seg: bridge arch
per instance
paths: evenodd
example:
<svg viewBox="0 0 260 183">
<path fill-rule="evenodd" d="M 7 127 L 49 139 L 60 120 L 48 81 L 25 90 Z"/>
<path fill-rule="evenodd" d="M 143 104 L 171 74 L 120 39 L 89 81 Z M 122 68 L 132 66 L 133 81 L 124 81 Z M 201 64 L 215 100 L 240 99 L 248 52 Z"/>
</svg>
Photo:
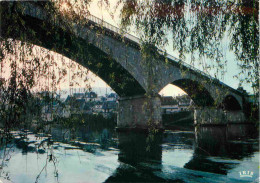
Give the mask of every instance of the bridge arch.
<svg viewBox="0 0 260 183">
<path fill-rule="evenodd" d="M 172 84 L 180 88 L 190 96 L 193 101 L 197 106 L 202 106 L 200 107 L 207 106 L 214 106 L 214 100 L 210 93 L 209 92 L 203 85 L 196 81 L 189 79 L 179 79 L 174 81 L 170 84 Z"/>
<path fill-rule="evenodd" d="M 50 24 L 48 20 L 51 15 L 41 17 L 30 12 L 24 16 L 15 11 L 21 17 L 22 21 L 13 21 L 13 16 L 12 11 L 10 14 L 10 7 L 6 12 L 2 9 L 8 6 L 1 6 L 1 34 L 1 38 L 12 38 L 18 40 L 26 40 L 26 41 L 53 51 L 65 56 L 88 68 L 107 83 L 121 98 L 119 103 L 120 115 L 118 118 L 118 126 L 123 127 L 127 127 L 139 125 L 147 126 L 146 120 L 151 117 L 154 122 L 161 122 L 160 109 L 160 98 L 156 95 L 150 98 L 143 95 L 152 88 L 155 95 L 165 86 L 170 83 L 179 87 L 185 91 L 192 99 L 197 106 L 205 107 L 206 111 L 208 106 L 218 106 L 217 104 L 221 103 L 228 91 L 242 104 L 242 94 L 220 82 L 190 66 L 183 64 L 176 59 L 168 56 L 170 62 L 162 62 L 159 65 L 156 59 L 151 64 L 151 68 L 147 73 L 147 64 L 141 62 L 143 58 L 140 52 L 140 45 L 138 40 L 132 39 L 128 35 L 123 38 L 112 28 L 104 29 L 98 25 L 103 25 L 103 21 L 99 24 L 87 23 L 83 25 L 79 24 L 71 19 L 73 25 L 73 29 L 67 29 L 65 26 L 59 25 L 61 22 L 54 20 Z M 141 106 L 149 102 L 152 104 L 150 110 L 141 111 Z M 210 109 L 207 114 L 212 114 L 213 110 L 218 117 L 217 109 Z M 133 123 L 133 119 L 144 122 L 143 124 Z M 209 81 L 215 81 L 210 84 L 203 84 Z M 157 59 L 164 61 L 163 57 Z M 154 73 L 150 76 L 150 70 Z M 42 15 L 47 12 L 42 11 Z M 201 117 L 198 111 L 198 117 Z M 11 32 L 9 29 L 11 24 Z"/>
<path fill-rule="evenodd" d="M 68 58 L 87 68 L 102 79 L 104 81 L 121 97 L 141 95 L 145 94 L 145 90 L 135 78 L 121 65 L 114 59 L 109 55 L 94 45 L 90 43 L 86 40 L 80 37 L 57 26 L 55 27 L 51 24 L 46 21 L 41 20 L 33 17 L 20 15 L 23 20 L 23 24 L 17 23 L 14 25 L 17 29 L 22 31 L 8 31 L 7 29 L 12 21 L 13 20 L 3 19 L 1 27 L 1 36 L 4 38 L 11 38 L 15 40 L 21 40 L 21 38 L 32 44 L 51 50 Z"/>
<path fill-rule="evenodd" d="M 237 111 L 242 109 L 242 108 L 237 99 L 232 95 L 229 95 L 225 96 L 225 97 L 222 103 L 221 102 L 221 106 L 224 110 L 229 111 Z"/>
</svg>

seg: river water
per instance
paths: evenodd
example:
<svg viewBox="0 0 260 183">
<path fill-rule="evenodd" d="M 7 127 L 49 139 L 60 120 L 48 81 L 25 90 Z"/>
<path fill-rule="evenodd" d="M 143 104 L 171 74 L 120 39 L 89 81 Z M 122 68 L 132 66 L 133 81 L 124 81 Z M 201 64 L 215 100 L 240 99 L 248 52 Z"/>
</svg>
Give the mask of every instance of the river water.
<svg viewBox="0 0 260 183">
<path fill-rule="evenodd" d="M 69 130 L 58 127 L 51 127 L 48 134 L 16 131 L 12 132 L 14 139 L 7 146 L 7 148 L 1 147 L 1 173 L 0 182 L 31 183 L 35 182 L 50 183 L 58 182 L 62 183 L 109 182 L 215 182 L 259 182 L 259 145 L 257 133 L 254 126 L 250 125 L 228 125 L 230 126 L 201 127 L 193 129 L 189 131 L 167 130 L 163 133 L 158 133 L 153 135 L 142 132 L 117 132 L 112 129 L 93 130 L 81 128 L 73 133 Z"/>
</svg>

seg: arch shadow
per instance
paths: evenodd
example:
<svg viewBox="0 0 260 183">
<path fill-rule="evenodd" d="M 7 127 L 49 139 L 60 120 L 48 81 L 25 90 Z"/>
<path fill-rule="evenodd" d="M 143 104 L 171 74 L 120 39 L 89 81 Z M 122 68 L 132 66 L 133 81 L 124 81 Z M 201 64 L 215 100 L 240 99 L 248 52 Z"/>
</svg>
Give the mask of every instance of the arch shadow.
<svg viewBox="0 0 260 183">
<path fill-rule="evenodd" d="M 227 95 L 224 99 L 222 103 L 221 102 L 221 106 L 224 110 L 231 111 L 235 111 L 242 110 L 242 109 L 239 103 L 235 97 L 231 95 Z"/>
<path fill-rule="evenodd" d="M 195 81 L 188 79 L 180 79 L 170 83 L 172 84 L 179 87 L 180 88 L 188 94 L 197 106 L 214 106 L 214 100 L 210 94 L 204 86 Z"/>
</svg>

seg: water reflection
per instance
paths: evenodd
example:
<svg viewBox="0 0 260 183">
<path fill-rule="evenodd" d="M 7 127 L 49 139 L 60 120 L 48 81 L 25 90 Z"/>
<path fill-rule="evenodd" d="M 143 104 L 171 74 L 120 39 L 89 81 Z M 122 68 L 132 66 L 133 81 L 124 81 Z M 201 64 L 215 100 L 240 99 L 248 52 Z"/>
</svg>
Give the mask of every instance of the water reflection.
<svg viewBox="0 0 260 183">
<path fill-rule="evenodd" d="M 258 137 L 254 126 L 250 125 L 230 125 L 226 127 L 222 126 L 212 127 L 201 127 L 197 128 L 193 131 L 167 131 L 151 136 L 149 134 L 140 132 L 123 132 L 117 133 L 112 129 L 99 129 L 99 130 L 79 128 L 75 131 L 58 127 L 52 128 L 48 131 L 52 134 L 40 134 L 13 132 L 14 138 L 13 143 L 9 143 L 8 151 L 12 150 L 11 156 L 6 156 L 3 147 L 0 152 L 1 158 L 4 162 L 0 180 L 9 179 L 15 182 L 35 182 L 35 180 L 44 166 L 48 162 L 46 170 L 47 173 L 43 172 L 39 179 L 39 182 L 129 182 L 226 182 L 248 181 L 252 182 L 256 181 L 259 176 L 258 169 L 259 160 Z M 253 172 L 253 177 L 240 177 L 240 171 L 249 171 Z M 53 159 L 57 160 L 55 166 L 50 160 L 51 155 Z M 4 176 L 4 173 L 9 176 Z"/>
<path fill-rule="evenodd" d="M 192 158 L 184 167 L 188 169 L 197 170 L 201 171 L 227 175 L 229 173 L 235 168 L 238 167 L 243 159 L 252 158 L 258 150 L 257 134 L 254 129 L 255 127 L 252 125 L 237 125 L 233 124 L 228 126 L 203 127 L 195 128 L 195 146 L 193 156 Z M 259 175 L 257 166 L 258 168 L 257 162 L 250 167 L 245 170 L 248 171 L 256 171 L 254 176 L 255 180 Z M 239 179 L 239 173 L 237 170 L 235 178 Z"/>
<path fill-rule="evenodd" d="M 118 135 L 118 142 L 119 142 L 118 146 L 120 150 L 118 157 L 120 164 L 112 176 L 107 179 L 106 182 L 162 182 L 164 179 L 158 177 L 153 174 L 153 170 L 161 171 L 162 151 L 162 133 L 153 134 L 151 138 L 147 133 L 143 132 L 120 132 L 116 135 Z"/>
<path fill-rule="evenodd" d="M 192 181 L 201 182 L 225 182 L 248 181 L 252 182 L 256 181 L 259 176 L 258 171 L 258 143 L 256 133 L 253 133 L 254 126 L 250 125 L 228 125 L 230 126 L 201 127 L 195 129 L 195 133 L 191 132 L 173 131 L 166 131 L 154 144 L 154 152 L 148 152 L 144 149 L 147 145 L 144 139 L 148 138 L 143 134 L 119 134 L 119 147 L 120 151 L 118 159 L 121 163 L 120 165 L 111 177 L 107 179 L 107 182 L 129 182 L 133 181 L 146 182 L 163 182 L 167 181 L 182 182 L 188 182 Z M 254 171 L 253 177 L 244 178 L 239 175 L 240 171 Z"/>
</svg>

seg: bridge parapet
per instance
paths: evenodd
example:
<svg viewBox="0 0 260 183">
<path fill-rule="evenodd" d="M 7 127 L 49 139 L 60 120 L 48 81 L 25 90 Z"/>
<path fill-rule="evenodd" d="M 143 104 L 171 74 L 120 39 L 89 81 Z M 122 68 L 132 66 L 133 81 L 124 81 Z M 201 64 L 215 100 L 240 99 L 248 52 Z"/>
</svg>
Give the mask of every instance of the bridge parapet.
<svg viewBox="0 0 260 183">
<path fill-rule="evenodd" d="M 91 22 L 98 27 L 100 27 L 108 29 L 108 30 L 113 32 L 123 38 L 126 38 L 130 40 L 138 45 L 140 45 L 141 41 L 139 38 L 131 34 L 122 31 L 122 30 L 115 26 L 95 16 L 90 14 L 91 15 L 87 15 L 86 20 L 92 21 Z M 25 14 L 28 15 L 32 16 L 39 19 L 43 20 L 47 18 L 46 13 L 42 8 L 36 5 L 29 2 L 30 3 L 27 2 L 25 6 Z M 217 79 L 206 73 L 198 69 L 192 65 L 185 62 L 167 53 L 166 58 L 172 63 L 176 64 L 176 63 L 181 65 L 212 80 L 217 80 Z M 54 23 L 58 25 L 62 25 L 62 24 L 59 20 L 54 17 Z M 231 88 L 231 87 L 218 80 L 219 83 L 226 86 Z M 164 55 L 162 50 L 158 50 L 161 55 Z"/>
<path fill-rule="evenodd" d="M 150 79 L 140 51 L 140 39 L 130 34 L 121 34 L 120 29 L 92 15 L 89 15 L 85 24 L 79 24 L 71 22 L 72 28 L 70 31 L 64 30 L 61 21 L 52 16 L 51 20 L 47 19 L 47 15 L 42 8 L 36 5 L 28 3 L 24 12 L 27 17 L 31 16 L 28 20 L 29 24 L 35 24 L 31 20 L 39 19 L 39 22 L 46 22 L 57 26 L 59 38 L 66 35 L 76 41 L 72 43 L 68 39 L 67 43 L 68 53 L 61 50 L 54 50 L 58 53 L 63 54 L 68 57 L 70 52 L 84 48 L 84 50 L 79 54 L 86 55 L 78 60 L 74 57 L 71 58 L 86 67 L 93 66 L 93 70 L 99 73 L 102 79 L 108 83 L 120 95 L 129 97 L 120 99 L 119 104 L 118 127 L 131 127 L 140 126 L 147 127 L 147 121 L 150 119 L 155 122 L 161 123 L 160 102 L 158 95 L 151 98 L 144 97 L 144 94 L 149 92 L 149 87 L 152 88 L 154 93 L 158 93 L 163 88 L 170 83 L 186 80 L 192 83 L 198 83 L 198 88 L 204 87 L 203 90 L 191 90 L 195 88 L 188 83 L 185 87 L 187 87 L 186 92 L 190 90 L 190 95 L 196 93 L 201 96 L 200 98 L 205 98 L 210 96 L 215 100 L 218 96 L 221 103 L 227 94 L 234 96 L 242 107 L 242 99 L 243 95 L 236 90 L 228 86 L 202 71 L 168 54 L 166 56 L 171 64 L 166 64 L 163 58 L 156 58 L 150 69 L 155 74 Z M 236 113 L 229 113 L 216 109 L 210 109 L 200 110 L 198 109 L 195 115 L 198 123 L 225 123 L 233 119 L 243 121 L 244 117 L 240 112 Z M 58 44 L 56 39 L 49 39 L 43 36 L 46 29 L 41 30 L 35 29 L 41 36 L 39 39 L 43 44 L 51 40 L 50 45 L 47 49 L 51 49 L 53 43 Z M 110 83 L 109 72 L 116 72 L 115 76 L 114 86 Z M 87 52 L 97 60 L 90 60 L 91 64 L 85 62 L 88 58 Z M 93 65 L 101 62 L 105 66 L 101 69 Z M 182 74 L 181 65 L 188 71 L 184 77 Z M 105 30 L 105 34 L 97 35 L 100 29 Z M 206 83 L 203 81 L 213 80 L 215 82 Z M 143 107 L 148 103 L 152 104 L 147 108 Z M 126 40 L 130 40 L 133 44 L 128 44 Z M 77 47 L 76 42 L 83 44 Z M 185 91 L 184 86 L 178 85 Z M 137 88 L 136 93 L 132 91 Z M 209 95 L 204 95 L 207 91 Z M 92 24 L 95 28 L 91 29 Z M 122 89 L 123 85 L 127 86 Z M 59 30 L 58 26 L 62 26 Z M 163 56 L 163 52 L 159 50 Z M 128 75 L 121 73 L 129 73 Z M 154 83 L 154 87 L 150 86 Z M 60 45 L 61 48 L 65 45 Z M 125 92 L 126 90 L 132 92 Z M 141 94 L 143 96 L 136 96 Z M 39 29 L 43 28 L 39 26 Z M 60 44 L 64 44 L 62 41 Z"/>
<path fill-rule="evenodd" d="M 92 15 L 87 15 L 86 18 L 86 22 L 90 22 L 90 24 L 95 26 L 96 27 L 104 29 L 117 35 L 116 37 L 118 37 L 122 40 L 129 40 L 134 43 L 138 46 L 140 45 L 141 41 L 139 38 L 131 34 L 122 32 L 122 30 L 111 24 L 99 18 Z M 217 79 L 191 65 L 169 54 L 166 54 L 166 56 L 170 63 L 171 63 L 178 66 L 178 67 L 182 67 L 186 68 L 191 72 L 195 73 L 195 74 L 203 77 L 212 81 L 214 81 L 214 83 L 226 88 L 239 95 L 241 95 L 242 94 L 238 91 L 225 84 Z M 27 2 L 25 4 L 24 2 L 25 9 L 24 13 L 27 15 L 32 16 L 34 17 L 42 20 L 47 19 L 47 13 L 41 8 L 43 7 L 37 6 L 35 3 Z M 78 30 L 79 30 L 83 33 L 86 34 L 86 29 L 89 25 L 84 24 L 80 25 L 75 24 L 73 27 L 75 28 L 74 33 L 76 33 L 76 35 Z M 61 26 L 62 24 L 56 16 L 53 17 L 53 23 L 57 25 Z M 112 45 L 107 45 L 103 48 L 99 47 L 104 50 L 103 51 L 107 50 L 111 50 L 114 44 Z M 159 50 L 159 52 L 162 56 L 165 55 L 162 50 Z M 140 80 L 139 83 L 143 84 Z M 160 80 L 163 78 L 157 78 Z M 82 33 L 77 33 L 79 35 Z M 78 26 L 82 26 L 83 27 L 78 27 Z M 117 59 L 121 59 L 120 57 Z M 112 54 L 116 55 L 115 53 Z M 136 59 L 139 60 L 140 62 L 140 59 Z M 144 84 L 143 87 L 145 88 Z M 136 51 L 139 52 L 139 50 Z M 132 50 L 131 53 L 133 52 Z M 159 76 L 154 76 L 157 77 Z"/>
</svg>

